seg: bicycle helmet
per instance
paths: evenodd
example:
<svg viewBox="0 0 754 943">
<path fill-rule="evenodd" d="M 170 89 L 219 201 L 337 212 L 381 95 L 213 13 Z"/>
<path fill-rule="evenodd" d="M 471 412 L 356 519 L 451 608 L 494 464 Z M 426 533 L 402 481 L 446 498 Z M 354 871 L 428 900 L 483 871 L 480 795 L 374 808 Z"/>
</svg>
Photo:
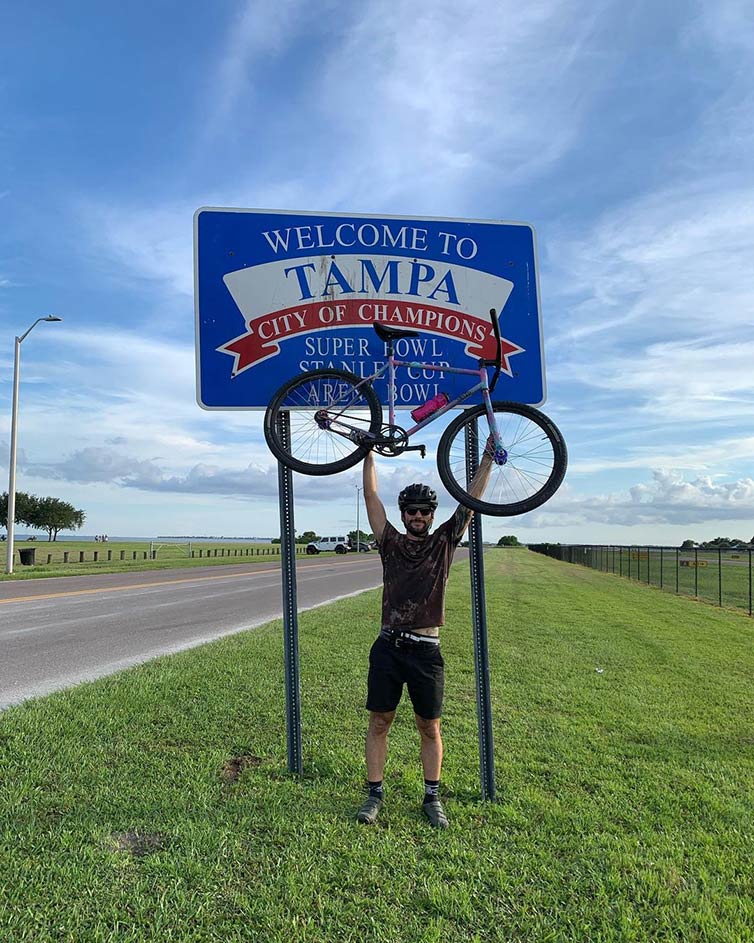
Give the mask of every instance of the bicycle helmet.
<svg viewBox="0 0 754 943">
<path fill-rule="evenodd" d="M 403 512 L 407 507 L 415 505 L 426 506 L 431 507 L 433 511 L 437 508 L 438 504 L 436 492 L 428 486 L 420 483 L 412 483 L 401 491 L 398 498 L 399 511 Z"/>
</svg>

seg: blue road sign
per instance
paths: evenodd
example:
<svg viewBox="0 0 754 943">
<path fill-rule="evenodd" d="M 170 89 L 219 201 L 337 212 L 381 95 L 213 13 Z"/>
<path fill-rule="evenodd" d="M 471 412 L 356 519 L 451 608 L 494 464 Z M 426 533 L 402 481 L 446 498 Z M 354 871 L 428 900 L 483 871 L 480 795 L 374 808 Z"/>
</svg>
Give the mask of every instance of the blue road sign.
<svg viewBox="0 0 754 943">
<path fill-rule="evenodd" d="M 457 367 L 475 367 L 477 359 L 495 357 L 496 343 L 489 317 L 490 307 L 498 311 L 502 340 L 502 370 L 494 398 L 539 405 L 546 399 L 534 232 L 529 224 L 469 220 L 211 208 L 200 208 L 194 217 L 197 400 L 206 409 L 264 409 L 282 382 L 303 371 L 332 366 L 366 377 L 385 363 L 385 348 L 372 327 L 374 322 L 400 329 L 419 331 L 419 337 L 399 340 L 395 352 L 401 360 Z M 470 387 L 469 378 L 414 367 L 398 372 L 397 407 L 414 408 L 441 390 L 451 397 Z M 386 396 L 383 380 L 375 385 L 384 403 Z"/>
</svg>

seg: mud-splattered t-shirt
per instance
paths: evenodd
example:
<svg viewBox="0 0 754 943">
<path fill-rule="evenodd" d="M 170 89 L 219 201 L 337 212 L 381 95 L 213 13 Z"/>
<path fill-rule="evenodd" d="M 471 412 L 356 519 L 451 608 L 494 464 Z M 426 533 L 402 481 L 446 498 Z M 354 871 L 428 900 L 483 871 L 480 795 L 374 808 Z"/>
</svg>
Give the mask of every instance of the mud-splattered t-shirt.
<svg viewBox="0 0 754 943">
<path fill-rule="evenodd" d="M 381 537 L 379 549 L 383 565 L 382 627 L 387 628 L 429 628 L 444 625 L 444 605 L 446 581 L 455 550 L 462 537 L 472 512 L 460 506 L 453 516 L 427 537 L 420 540 L 413 540 L 397 531 L 388 521 Z"/>
</svg>

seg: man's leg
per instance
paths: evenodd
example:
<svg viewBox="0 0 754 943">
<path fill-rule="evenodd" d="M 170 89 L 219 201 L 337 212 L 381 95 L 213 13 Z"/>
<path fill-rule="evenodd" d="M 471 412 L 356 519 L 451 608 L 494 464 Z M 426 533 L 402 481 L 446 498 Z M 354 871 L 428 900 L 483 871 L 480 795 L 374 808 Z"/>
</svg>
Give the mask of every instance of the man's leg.
<svg viewBox="0 0 754 943">
<path fill-rule="evenodd" d="M 374 824 L 383 802 L 383 792 L 382 783 L 387 750 L 387 737 L 396 712 L 394 710 L 387 712 L 370 711 L 368 729 L 366 739 L 366 758 L 369 786 L 369 795 L 357 813 L 357 821 L 366 824 Z"/>
<path fill-rule="evenodd" d="M 440 730 L 440 718 L 428 719 L 415 715 L 416 725 L 421 737 L 421 759 L 425 781 L 436 781 L 440 780 L 443 755 L 443 745 Z"/>
<path fill-rule="evenodd" d="M 425 794 L 422 807 L 425 814 L 433 826 L 447 829 L 449 822 L 439 799 L 439 784 L 441 773 L 443 754 L 443 747 L 440 729 L 440 718 L 426 719 L 416 714 L 415 718 L 421 739 L 421 758 L 425 782 Z"/>
<path fill-rule="evenodd" d="M 396 711 L 384 712 L 369 711 L 369 724 L 366 739 L 366 761 L 369 782 L 382 781 L 387 752 L 387 740 L 389 731 L 395 715 Z"/>
</svg>

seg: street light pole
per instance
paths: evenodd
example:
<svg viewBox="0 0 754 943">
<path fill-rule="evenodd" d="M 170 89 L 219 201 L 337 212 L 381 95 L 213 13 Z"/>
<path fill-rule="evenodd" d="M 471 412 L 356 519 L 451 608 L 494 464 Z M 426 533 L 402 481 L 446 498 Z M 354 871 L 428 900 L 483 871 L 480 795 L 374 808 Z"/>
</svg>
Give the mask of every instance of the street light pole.
<svg viewBox="0 0 754 943">
<path fill-rule="evenodd" d="M 360 494 L 363 488 L 359 486 L 355 486 L 357 491 L 356 525 L 356 553 L 360 552 L 360 527 L 359 523 L 360 505 Z"/>
<path fill-rule="evenodd" d="M 59 317 L 50 315 L 43 318 L 39 318 L 29 327 L 25 333 L 15 338 L 13 391 L 11 425 L 11 437 L 9 467 L 9 480 L 7 510 L 7 530 L 6 571 L 9 575 L 13 573 L 14 551 L 16 488 L 15 483 L 16 473 L 17 431 L 21 343 L 40 321 L 57 322 L 63 319 Z"/>
</svg>

